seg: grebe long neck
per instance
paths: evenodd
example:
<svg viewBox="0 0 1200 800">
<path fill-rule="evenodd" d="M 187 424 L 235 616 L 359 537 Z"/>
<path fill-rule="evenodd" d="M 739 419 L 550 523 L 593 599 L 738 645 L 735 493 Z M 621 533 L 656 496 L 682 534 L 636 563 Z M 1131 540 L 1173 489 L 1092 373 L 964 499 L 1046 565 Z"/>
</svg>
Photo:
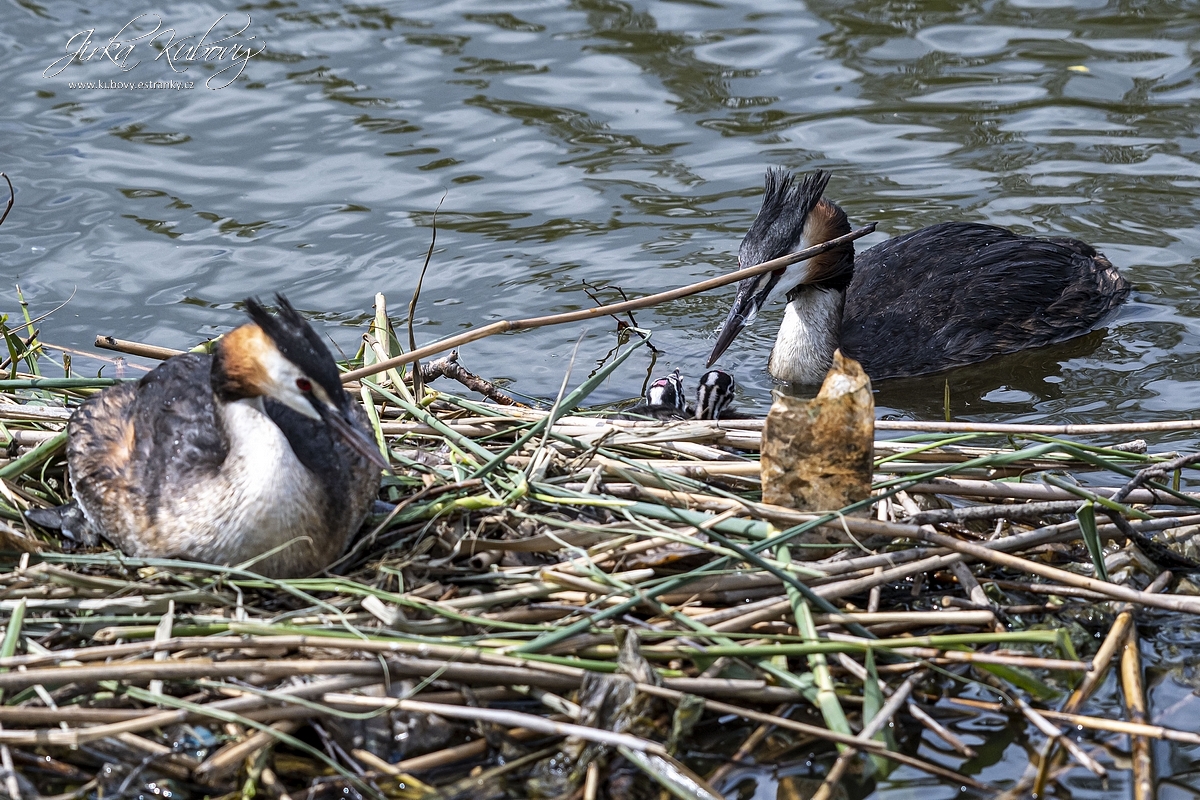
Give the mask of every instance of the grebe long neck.
<svg viewBox="0 0 1200 800">
<path fill-rule="evenodd" d="M 839 288 L 801 285 L 789 293 L 783 320 L 770 356 L 769 369 L 772 376 L 779 380 L 796 383 L 820 384 L 831 366 L 834 352 L 839 346 L 845 296 L 845 288 Z"/>
<path fill-rule="evenodd" d="M 839 347 L 844 301 L 855 270 L 853 244 L 846 243 L 793 265 L 749 278 L 739 283 L 737 296 L 719 332 L 708 362 L 710 367 L 763 306 L 779 296 L 787 299 L 785 314 L 770 360 L 770 373 L 778 380 L 802 383 L 820 383 L 832 361 L 833 352 Z M 783 171 L 769 171 L 761 210 L 739 248 L 739 265 L 761 264 L 850 232 L 849 221 L 841 208 L 821 196 L 829 176 L 819 170 L 797 184 L 793 176 Z"/>
<path fill-rule="evenodd" d="M 264 397 L 241 399 L 217 405 L 217 420 L 229 445 L 225 465 L 228 470 L 237 461 L 237 470 L 251 474 L 268 484 L 287 478 L 283 473 L 296 471 L 300 464 L 283 430 L 266 412 Z"/>
<path fill-rule="evenodd" d="M 216 419 L 229 448 L 217 472 L 186 487 L 175 487 L 175 494 L 166 499 L 156 522 L 157 535 L 172 541 L 187 542 L 186 551 L 193 558 L 219 563 L 231 562 L 230 553 L 262 554 L 288 543 L 288 548 L 257 563 L 255 568 L 265 574 L 306 574 L 335 559 L 345 540 L 323 534 L 337 514 L 319 477 L 300 464 L 281 428 L 266 414 L 263 398 L 245 398 L 216 405 Z"/>
</svg>

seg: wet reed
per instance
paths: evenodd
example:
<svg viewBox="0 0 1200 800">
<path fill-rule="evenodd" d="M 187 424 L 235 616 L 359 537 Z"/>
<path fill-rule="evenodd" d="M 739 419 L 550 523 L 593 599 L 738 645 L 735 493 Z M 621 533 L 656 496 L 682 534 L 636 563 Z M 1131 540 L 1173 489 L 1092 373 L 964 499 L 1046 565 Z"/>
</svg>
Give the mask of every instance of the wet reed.
<svg viewBox="0 0 1200 800">
<path fill-rule="evenodd" d="M 348 370 L 395 468 L 380 490 L 384 507 L 327 573 L 299 580 L 265 580 L 248 565 L 230 567 L 125 557 L 100 543 L 74 542 L 28 524 L 24 510 L 65 502 L 64 421 L 80 400 L 114 382 L 71 375 L 58 350 L 25 331 L 2 330 L 11 356 L 0 386 L 0 546 L 6 553 L 0 585 L 4 632 L 0 645 L 0 789 L 15 798 L 148 794 L 299 797 L 616 796 L 627 777 L 682 798 L 711 798 L 733 790 L 743 765 L 783 760 L 800 747 L 814 754 L 829 797 L 839 781 L 881 780 L 895 771 L 981 791 L 991 789 L 961 769 L 973 755 L 972 722 L 998 715 L 1044 746 L 1027 780 L 1040 791 L 1069 762 L 1098 775 L 1118 767 L 1098 761 L 1093 743 L 1134 736 L 1138 785 L 1145 785 L 1148 738 L 1194 743 L 1196 734 L 1152 725 L 1136 658 L 1137 616 L 1150 609 L 1198 613 L 1200 599 L 1178 589 L 1200 526 L 1200 499 L 1185 490 L 1192 464 L 1119 438 L 1147 426 L 1077 430 L 1087 441 L 1058 438 L 1038 426 L 990 428 L 984 423 L 878 441 L 876 488 L 870 501 L 822 515 L 762 504 L 758 485 L 759 420 L 667 423 L 612 419 L 587 408 L 588 397 L 641 343 L 627 345 L 604 367 L 541 409 L 473 400 L 435 385 L 418 392 L 395 367 L 399 352 L 381 298 L 366 344 Z M 1086 713 L 1086 702 L 1110 667 L 1121 675 L 1131 719 L 1116 722 Z M 814 550 L 795 540 L 818 525 L 847 532 L 852 545 Z M 156 349 L 107 338 L 110 348 L 154 356 Z M 942 752 L 936 763 L 914 747 L 921 737 Z M 1065 724 L 1085 727 L 1083 743 Z"/>
</svg>

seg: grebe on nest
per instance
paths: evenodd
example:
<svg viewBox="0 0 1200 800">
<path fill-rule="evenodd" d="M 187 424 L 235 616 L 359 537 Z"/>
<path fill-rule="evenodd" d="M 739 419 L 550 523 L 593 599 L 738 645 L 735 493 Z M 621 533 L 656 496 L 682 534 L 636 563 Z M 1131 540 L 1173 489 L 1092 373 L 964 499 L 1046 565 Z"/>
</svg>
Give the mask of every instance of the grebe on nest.
<svg viewBox="0 0 1200 800">
<path fill-rule="evenodd" d="M 626 410 L 622 417 L 631 418 L 648 417 L 661 420 L 680 420 L 688 416 L 684 398 L 684 388 L 679 369 L 675 369 L 671 374 L 654 380 L 646 390 L 642 401 Z"/>
<path fill-rule="evenodd" d="M 736 393 L 736 381 L 731 373 L 718 369 L 709 369 L 701 378 L 696 390 L 696 403 L 692 413 L 693 418 L 702 420 L 745 419 L 749 417 L 731 409 Z"/>
<path fill-rule="evenodd" d="M 274 317 L 252 298 L 245 303 L 251 321 L 220 338 L 213 355 L 188 354 L 172 357 L 140 380 L 111 387 L 83 403 L 68 423 L 67 458 L 73 495 L 88 525 L 131 556 L 179 558 L 221 565 L 237 565 L 281 548 L 250 566 L 255 572 L 272 577 L 303 577 L 325 568 L 340 555 L 349 537 L 360 527 L 376 495 L 384 459 L 364 431 L 370 425 L 362 408 L 343 390 L 333 357 L 318 335 L 285 298 L 277 295 L 281 313 Z"/>
<path fill-rule="evenodd" d="M 624 412 L 630 417 L 649 417 L 666 421 L 677 421 L 689 419 L 708 420 L 745 418 L 730 409 L 737 389 L 733 374 L 717 369 L 710 370 L 702 376 L 696 392 L 696 403 L 693 407 L 684 401 L 685 389 L 680 372 L 677 368 L 668 376 L 656 379 L 648 388 L 642 402 Z"/>
<path fill-rule="evenodd" d="M 786 296 L 786 312 L 769 359 L 769 372 L 781 382 L 821 383 L 837 347 L 860 362 L 871 379 L 924 375 L 981 361 L 999 355 L 1057 343 L 1087 333 L 1127 297 L 1130 285 L 1107 259 L 1086 243 L 1066 237 L 1044 239 L 1019 235 L 991 225 L 949 221 L 889 240 L 856 257 L 851 242 L 812 259 L 742 281 L 708 362 L 711 367 L 768 300 Z M 742 242 L 737 260 L 745 268 L 834 238 L 851 231 L 845 212 L 822 196 L 830 174 L 817 170 L 797 185 L 793 175 L 782 169 L 768 171 L 761 210 Z"/>
</svg>

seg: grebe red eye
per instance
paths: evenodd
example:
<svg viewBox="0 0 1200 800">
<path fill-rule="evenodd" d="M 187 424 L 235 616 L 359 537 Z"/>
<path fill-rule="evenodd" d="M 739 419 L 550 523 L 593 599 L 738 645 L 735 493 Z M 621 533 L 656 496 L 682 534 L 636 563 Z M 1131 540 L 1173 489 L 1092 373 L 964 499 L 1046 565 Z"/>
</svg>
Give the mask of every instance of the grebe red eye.
<svg viewBox="0 0 1200 800">
<path fill-rule="evenodd" d="M 311 392 L 312 386 L 309 380 L 305 378 L 296 378 L 296 385 L 299 390 L 306 393 Z"/>
</svg>

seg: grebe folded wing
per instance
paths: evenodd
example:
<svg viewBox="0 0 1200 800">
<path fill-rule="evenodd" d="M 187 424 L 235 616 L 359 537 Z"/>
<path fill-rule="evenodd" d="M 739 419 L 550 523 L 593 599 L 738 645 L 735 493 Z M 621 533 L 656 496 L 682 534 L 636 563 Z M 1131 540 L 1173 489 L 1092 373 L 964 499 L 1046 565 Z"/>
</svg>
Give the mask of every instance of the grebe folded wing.
<svg viewBox="0 0 1200 800">
<path fill-rule="evenodd" d="M 1087 244 L 1073 239 L 1043 239 L 1019 235 L 996 226 L 948 221 L 885 242 L 855 257 L 855 273 L 847 291 L 840 334 L 843 351 L 860 361 L 872 379 L 924 374 L 981 361 L 999 355 L 1060 342 L 1088 332 L 1124 300 L 1130 287 L 1106 258 Z"/>
<path fill-rule="evenodd" d="M 69 422 L 67 455 L 73 492 L 90 524 L 114 538 L 114 544 L 134 555 L 141 549 L 119 533 L 149 527 L 160 509 L 162 493 L 170 488 L 188 484 L 219 471 L 228 447 L 214 421 L 215 407 L 209 382 L 211 356 L 188 354 L 169 359 L 137 382 L 124 383 L 96 395 L 80 406 Z"/>
</svg>

